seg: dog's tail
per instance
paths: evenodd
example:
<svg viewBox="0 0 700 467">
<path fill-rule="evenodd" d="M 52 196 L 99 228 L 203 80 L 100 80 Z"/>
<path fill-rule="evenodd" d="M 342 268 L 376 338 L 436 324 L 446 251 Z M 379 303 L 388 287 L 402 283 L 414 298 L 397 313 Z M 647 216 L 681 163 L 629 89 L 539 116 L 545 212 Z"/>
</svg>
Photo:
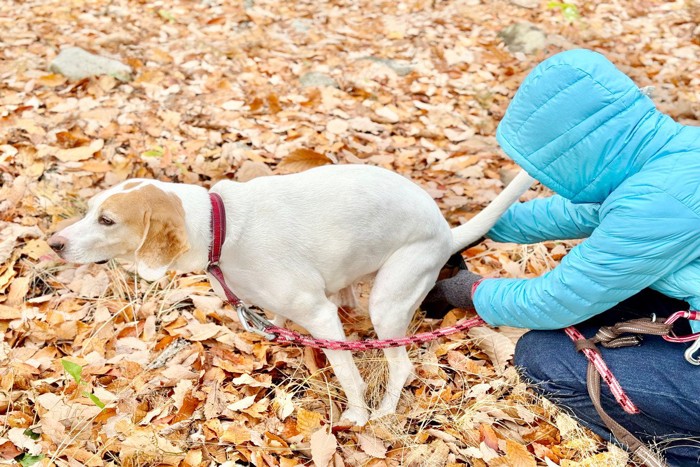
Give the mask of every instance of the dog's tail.
<svg viewBox="0 0 700 467">
<path fill-rule="evenodd" d="M 453 253 L 463 250 L 467 246 L 477 240 L 488 232 L 507 209 L 511 205 L 532 185 L 535 180 L 522 169 L 520 172 L 504 190 L 484 209 L 466 223 L 458 227 L 452 229 L 453 241 Z"/>
</svg>

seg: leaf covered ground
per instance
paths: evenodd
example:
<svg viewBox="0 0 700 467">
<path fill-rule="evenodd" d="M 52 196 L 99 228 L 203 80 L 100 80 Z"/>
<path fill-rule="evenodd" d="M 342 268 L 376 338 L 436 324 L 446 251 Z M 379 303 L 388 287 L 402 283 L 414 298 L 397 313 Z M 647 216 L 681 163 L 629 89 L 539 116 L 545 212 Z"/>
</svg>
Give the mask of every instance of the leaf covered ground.
<svg viewBox="0 0 700 467">
<path fill-rule="evenodd" d="M 336 425 L 344 397 L 321 354 L 305 349 L 271 344 L 241 330 L 231 309 L 214 296 L 204 275 L 171 276 L 150 285 L 115 265 L 65 265 L 51 255 L 45 239 L 66 219 L 81 214 L 91 195 L 128 177 L 144 177 L 206 185 L 223 178 L 245 181 L 258 176 L 292 172 L 327 163 L 363 163 L 387 167 L 415 180 L 432 195 L 452 224 L 464 222 L 493 198 L 516 170 L 495 144 L 495 128 L 523 77 L 542 59 L 558 51 L 583 46 L 603 52 L 641 86 L 654 85 L 657 106 L 682 122 L 696 124 L 700 115 L 699 4 L 695 1 L 627 0 L 565 3 L 516 0 L 379 1 L 369 0 L 279 2 L 272 0 L 5 0 L 0 5 L 0 326 L 5 335 L 0 347 L 0 460 L 63 466 L 142 465 L 204 466 L 213 465 L 421 465 L 532 466 L 627 465 L 626 454 L 594 437 L 528 390 L 508 361 L 519 332 L 484 328 L 411 349 L 417 377 L 406 387 L 397 415 L 359 429 Z M 486 242 L 466 254 L 474 271 L 488 275 L 533 276 L 552 268 L 571 245 L 559 241 L 522 247 Z M 63 46 L 77 46 L 131 65 L 135 79 L 126 83 L 106 75 L 72 82 L 47 68 Z M 548 35 L 545 49 L 527 54 L 508 51 L 498 33 L 511 24 L 529 21 Z M 356 357 L 370 383 L 370 401 L 381 396 L 381 354 L 361 354 Z M 342 314 L 350 336 L 372 336 L 362 312 L 352 311 Z M 455 310 L 442 322 L 415 319 L 416 331 L 454 322 L 463 315 Z M 525 197 L 547 194 L 537 187 Z"/>
</svg>

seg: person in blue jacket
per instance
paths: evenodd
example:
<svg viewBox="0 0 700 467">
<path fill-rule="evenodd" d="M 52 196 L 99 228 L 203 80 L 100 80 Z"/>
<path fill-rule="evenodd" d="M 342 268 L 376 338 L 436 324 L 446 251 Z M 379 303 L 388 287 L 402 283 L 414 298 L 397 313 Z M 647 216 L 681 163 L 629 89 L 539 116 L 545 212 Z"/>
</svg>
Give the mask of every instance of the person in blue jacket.
<svg viewBox="0 0 700 467">
<path fill-rule="evenodd" d="M 533 243 L 547 240 L 584 238 L 553 270 L 533 279 L 483 278 L 466 270 L 436 284 L 424 304 L 427 309 L 443 306 L 473 308 L 491 326 L 507 325 L 531 329 L 518 343 L 514 359 L 526 377 L 556 402 L 571 409 L 583 423 L 602 436 L 611 436 L 592 406 L 586 390 L 586 359 L 562 331 L 555 331 L 577 323 L 588 338 L 602 325 L 640 316 L 667 316 L 678 310 L 700 309 L 700 128 L 681 125 L 655 108 L 654 103 L 623 73 L 602 55 L 588 50 L 570 50 L 544 60 L 523 81 L 497 130 L 497 139 L 504 151 L 532 176 L 557 194 L 550 197 L 513 205 L 487 235 L 498 242 Z M 612 417 L 644 441 L 658 443 L 671 465 L 700 465 L 700 367 L 691 364 L 682 357 L 688 345 L 668 343 L 659 337 L 647 337 L 640 347 L 601 351 L 605 360 L 641 413 L 628 416 L 617 404 L 606 386 L 602 392 L 603 406 Z M 700 321 L 691 322 L 695 331 L 700 331 Z"/>
</svg>

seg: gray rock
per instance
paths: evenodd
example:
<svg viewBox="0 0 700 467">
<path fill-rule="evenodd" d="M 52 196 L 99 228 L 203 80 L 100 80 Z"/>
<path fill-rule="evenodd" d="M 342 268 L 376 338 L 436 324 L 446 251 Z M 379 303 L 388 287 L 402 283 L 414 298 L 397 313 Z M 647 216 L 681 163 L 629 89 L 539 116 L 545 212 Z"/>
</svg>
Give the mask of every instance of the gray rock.
<svg viewBox="0 0 700 467">
<path fill-rule="evenodd" d="M 532 24 L 527 22 L 512 24 L 498 34 L 511 52 L 522 52 L 526 54 L 530 54 L 536 51 L 544 48 L 547 44 L 547 37 L 544 32 Z"/>
<path fill-rule="evenodd" d="M 414 69 L 412 65 L 409 62 L 390 59 L 381 58 L 372 56 L 367 56 L 362 59 L 368 60 L 385 65 L 386 66 L 391 69 L 400 76 L 405 76 L 411 73 Z"/>
<path fill-rule="evenodd" d="M 116 60 L 92 54 L 78 47 L 70 47 L 62 50 L 59 54 L 51 63 L 49 69 L 53 72 L 61 74 L 72 80 L 78 80 L 94 76 L 103 75 L 109 75 L 121 81 L 130 81 L 132 78 L 132 69 L 128 66 Z"/>
<path fill-rule="evenodd" d="M 319 72 L 309 72 L 301 76 L 299 80 L 303 87 L 332 87 L 339 88 L 338 83 L 334 79 L 327 75 Z"/>
</svg>

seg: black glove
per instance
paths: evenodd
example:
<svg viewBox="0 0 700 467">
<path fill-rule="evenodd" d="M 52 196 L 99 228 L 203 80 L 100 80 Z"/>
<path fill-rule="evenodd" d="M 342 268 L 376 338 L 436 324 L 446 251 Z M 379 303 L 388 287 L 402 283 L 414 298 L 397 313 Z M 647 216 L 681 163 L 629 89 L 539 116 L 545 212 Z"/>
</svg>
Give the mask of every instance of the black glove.
<svg viewBox="0 0 700 467">
<path fill-rule="evenodd" d="M 441 318 L 453 308 L 473 308 L 472 293 L 472 289 L 475 283 L 482 279 L 482 276 L 472 273 L 466 269 L 461 269 L 457 274 L 450 278 L 439 281 L 429 293 L 421 305 L 421 309 L 425 311 L 428 318 Z"/>
</svg>

